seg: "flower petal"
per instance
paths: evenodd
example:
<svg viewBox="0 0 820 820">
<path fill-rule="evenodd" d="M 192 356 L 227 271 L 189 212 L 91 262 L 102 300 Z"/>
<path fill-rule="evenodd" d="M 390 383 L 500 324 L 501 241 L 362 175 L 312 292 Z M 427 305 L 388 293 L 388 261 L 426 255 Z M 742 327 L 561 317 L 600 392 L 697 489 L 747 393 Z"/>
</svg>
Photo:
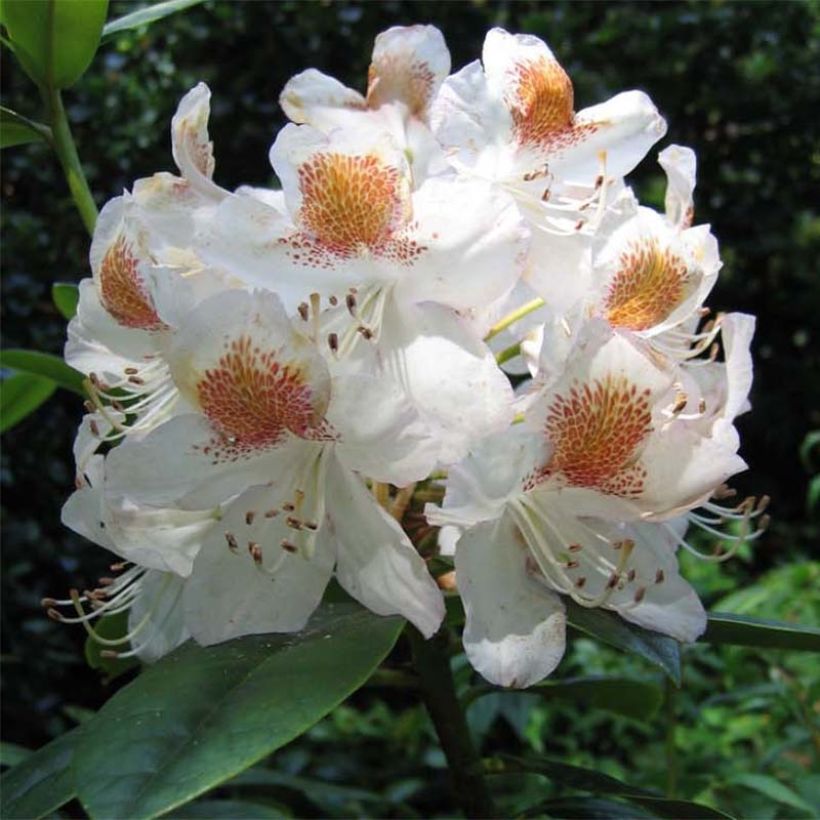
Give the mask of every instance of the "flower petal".
<svg viewBox="0 0 820 820">
<path fill-rule="evenodd" d="M 221 522 L 204 543 L 184 591 L 185 618 L 194 637 L 200 644 L 209 645 L 243 635 L 271 632 L 292 632 L 302 628 L 320 601 L 332 571 L 334 555 L 332 543 L 320 536 L 310 559 L 284 550 L 280 542 L 291 534 L 285 523 L 285 514 L 272 515 L 268 512 L 280 507 L 292 488 L 286 484 L 278 488 L 254 487 L 243 493 L 229 505 Z"/>
<path fill-rule="evenodd" d="M 466 653 L 473 667 L 488 681 L 499 686 L 524 688 L 540 681 L 554 670 L 563 656 L 565 645 L 565 622 L 564 607 L 559 597 L 542 586 L 527 571 L 527 552 L 509 517 L 505 515 L 497 521 L 481 523 L 468 530 L 457 543 L 455 556 L 456 578 L 467 618 L 463 636 Z"/>
<path fill-rule="evenodd" d="M 380 507 L 355 475 L 333 458 L 328 466 L 327 487 L 327 527 L 337 546 L 337 578 L 348 593 L 379 615 L 399 614 L 408 619 L 428 638 L 435 633 L 444 617 L 444 603 L 440 592 L 421 558 L 400 526 Z"/>
<path fill-rule="evenodd" d="M 365 98 L 357 92 L 345 86 L 337 80 L 315 69 L 310 68 L 292 77 L 286 84 L 279 98 L 280 105 L 288 118 L 296 124 L 308 124 L 322 131 L 326 131 L 345 123 L 345 114 L 352 112 L 362 112 L 366 106 Z"/>
<path fill-rule="evenodd" d="M 693 202 L 693 192 L 695 187 L 697 163 L 695 152 L 687 147 L 676 145 L 670 145 L 658 154 L 658 160 L 667 175 L 667 187 L 665 199 L 665 207 L 666 217 L 670 224 L 679 228 L 687 228 L 692 223 L 694 207 Z"/>
<path fill-rule="evenodd" d="M 182 602 L 182 595 L 185 581 L 172 573 L 150 570 L 141 578 L 139 593 L 130 608 L 128 623 L 129 631 L 137 630 L 132 645 L 141 661 L 150 663 L 167 654 L 190 638 L 190 633 L 185 623 Z"/>
</svg>

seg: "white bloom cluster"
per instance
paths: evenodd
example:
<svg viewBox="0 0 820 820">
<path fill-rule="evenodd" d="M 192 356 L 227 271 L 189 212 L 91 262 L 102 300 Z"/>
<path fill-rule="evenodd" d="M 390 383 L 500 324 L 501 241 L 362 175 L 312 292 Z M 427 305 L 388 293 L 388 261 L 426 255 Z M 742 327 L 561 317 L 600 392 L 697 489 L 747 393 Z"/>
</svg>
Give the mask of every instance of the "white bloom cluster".
<svg viewBox="0 0 820 820">
<path fill-rule="evenodd" d="M 623 178 L 665 133 L 665 123 L 645 93 L 631 91 L 576 113 L 571 81 L 542 40 L 495 29 L 488 33 L 481 59 L 452 74 L 443 35 L 430 25 L 393 28 L 377 37 L 364 96 L 312 68 L 291 79 L 280 98 L 290 122 L 278 133 L 269 154 L 282 190 L 243 187 L 231 193 L 213 181 L 214 160 L 207 130 L 210 92 L 202 83 L 185 95 L 172 122 L 173 156 L 180 174 L 157 173 L 108 203 L 100 215 L 90 253 L 92 277 L 81 283 L 78 313 L 70 324 L 66 360 L 86 375 L 90 399 L 76 442 L 77 488 L 63 510 L 64 523 L 121 558 L 99 587 L 46 603 L 53 618 L 82 624 L 102 642 L 152 661 L 190 637 L 205 645 L 246 634 L 300 630 L 318 604 L 331 577 L 375 614 L 401 614 L 430 637 L 445 615 L 442 592 L 400 522 L 417 481 L 442 490 L 444 503 L 425 508 L 428 524 L 440 528 L 441 551 L 455 553 L 456 582 L 466 610 L 465 647 L 472 664 L 488 681 L 523 687 L 551 673 L 564 651 L 564 600 L 611 609 L 633 622 L 691 642 L 706 626 L 702 604 L 677 571 L 676 553 L 690 523 L 737 541 L 760 532 L 762 501 L 719 506 L 728 478 L 744 468 L 733 419 L 746 408 L 752 373 L 749 346 L 755 321 L 739 313 L 706 318 L 704 303 L 721 265 L 709 226 L 692 226 L 695 159 L 692 150 L 671 145 L 658 156 L 668 179 L 665 214 L 640 206 Z M 96 634 L 94 618 L 129 611 L 129 634 L 119 642 Z"/>
</svg>

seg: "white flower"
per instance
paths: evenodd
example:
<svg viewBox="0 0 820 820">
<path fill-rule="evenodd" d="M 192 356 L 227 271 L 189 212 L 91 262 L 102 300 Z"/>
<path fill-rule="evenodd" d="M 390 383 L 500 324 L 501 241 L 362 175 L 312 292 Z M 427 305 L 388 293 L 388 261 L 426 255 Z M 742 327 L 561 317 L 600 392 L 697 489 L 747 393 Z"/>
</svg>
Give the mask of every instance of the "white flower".
<svg viewBox="0 0 820 820">
<path fill-rule="evenodd" d="M 430 523 L 455 525 L 466 530 L 456 546 L 456 572 L 468 619 L 464 637 L 466 650 L 474 666 L 493 683 L 525 687 L 550 673 L 563 653 L 563 605 L 556 593 L 568 595 L 583 606 L 604 606 L 639 624 L 692 642 L 705 627 L 705 616 L 695 594 L 677 573 L 674 550 L 683 540 L 677 518 L 683 512 L 706 503 L 727 478 L 745 467 L 726 437 L 709 437 L 675 416 L 675 368 L 651 358 L 651 350 L 595 320 L 585 327 L 563 374 L 542 391 L 527 413 L 527 424 L 491 438 L 462 463 L 449 470 L 444 508 L 427 507 Z M 748 519 L 755 511 L 744 508 L 738 516 Z"/>
</svg>

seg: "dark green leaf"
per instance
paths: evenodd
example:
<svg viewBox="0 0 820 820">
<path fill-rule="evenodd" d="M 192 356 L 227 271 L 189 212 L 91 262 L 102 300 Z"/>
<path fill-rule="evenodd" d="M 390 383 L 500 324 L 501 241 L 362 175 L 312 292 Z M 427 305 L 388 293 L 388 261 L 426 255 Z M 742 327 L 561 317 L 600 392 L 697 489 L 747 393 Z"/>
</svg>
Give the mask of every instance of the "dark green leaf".
<svg viewBox="0 0 820 820">
<path fill-rule="evenodd" d="M 75 796 L 75 789 L 71 775 L 70 766 L 78 737 L 78 729 L 74 729 L 29 755 L 25 760 L 3 774 L 0 778 L 0 815 L 4 818 L 38 818 L 53 812 Z"/>
<path fill-rule="evenodd" d="M 805 813 L 807 817 L 816 816 L 816 807 L 812 806 L 798 794 L 773 777 L 766 775 L 754 773 L 740 773 L 732 776 L 728 783 L 732 785 L 738 785 L 754 791 L 774 801 L 791 807 Z"/>
<path fill-rule="evenodd" d="M 522 758 L 506 755 L 487 761 L 486 768 L 487 774 L 499 774 L 529 772 L 542 775 L 562 786 L 594 793 L 620 796 L 647 809 L 657 816 L 668 818 L 691 818 L 695 820 L 702 818 L 728 818 L 726 814 L 710 807 L 690 802 L 665 797 L 640 788 L 634 787 L 606 774 L 542 757 Z"/>
<path fill-rule="evenodd" d="M 77 285 L 73 283 L 56 283 L 52 285 L 52 298 L 53 302 L 65 319 L 69 320 L 73 318 L 76 313 L 79 299 L 79 290 Z"/>
<path fill-rule="evenodd" d="M 400 618 L 381 618 L 353 604 L 322 604 L 304 630 L 298 634 L 251 636 L 204 649 L 190 642 L 145 671 L 110 700 L 90 722 L 84 724 L 74 766 L 79 796 L 91 816 L 142 818 L 168 812 L 254 764 L 258 760 L 301 734 L 365 682 L 394 644 L 404 623 Z"/>
<path fill-rule="evenodd" d="M 73 85 L 87 69 L 97 49 L 107 12 L 108 0 L 4 0 L 3 20 L 16 55 L 28 75 L 41 87 L 60 89 Z"/>
<path fill-rule="evenodd" d="M 57 385 L 50 379 L 24 373 L 11 375 L 0 382 L 0 432 L 4 432 L 10 429 L 31 414 L 53 394 Z"/>
<path fill-rule="evenodd" d="M 4 148 L 28 143 L 50 139 L 50 129 L 45 125 L 34 122 L 5 107 L 0 106 L 0 148 Z"/>
<path fill-rule="evenodd" d="M 287 810 L 262 803 L 237 800 L 202 800 L 191 803 L 167 816 L 171 818 L 213 820 L 264 820 L 271 818 L 276 818 L 280 820 L 291 816 Z"/>
<path fill-rule="evenodd" d="M 72 391 L 84 397 L 85 393 L 82 385 L 84 379 L 83 375 L 69 366 L 60 358 L 52 354 L 20 349 L 5 349 L 0 352 L 0 366 L 36 376 L 44 377 L 53 381 L 56 385 Z"/>
<path fill-rule="evenodd" d="M 4 741 L 0 743 L 0 765 L 6 767 L 14 766 L 21 762 L 32 753 L 32 750 L 18 744 Z"/>
<path fill-rule="evenodd" d="M 596 797 L 567 797 L 543 802 L 526 811 L 524 816 L 546 816 L 570 820 L 639 820 L 656 816 L 623 802 Z"/>
<path fill-rule="evenodd" d="M 655 681 L 616 677 L 605 677 L 582 677 L 551 681 L 547 680 L 528 689 L 522 694 L 531 695 L 538 695 L 544 698 L 557 698 L 574 702 L 585 708 L 602 708 L 628 717 L 645 720 L 654 716 L 662 704 L 663 694 L 661 688 Z M 476 691 L 474 697 L 480 697 L 494 692 L 515 694 L 516 690 L 510 690 L 491 687 L 482 688 Z M 472 699 L 468 691 L 467 696 L 468 701 Z"/>
<path fill-rule="evenodd" d="M 570 600 L 565 600 L 567 611 L 567 621 L 572 627 L 621 650 L 642 656 L 662 670 L 679 686 L 681 681 L 680 664 L 680 651 L 678 642 L 662 634 L 641 628 L 624 620 L 615 614 L 601 609 L 592 609 L 583 607 Z"/>
<path fill-rule="evenodd" d="M 102 32 L 102 42 L 108 41 L 121 32 L 147 25 L 173 14 L 204 2 L 204 0 L 167 0 L 138 10 L 110 22 L 105 25 Z"/>
<path fill-rule="evenodd" d="M 707 629 L 701 640 L 706 642 L 768 648 L 813 651 L 820 651 L 820 629 L 813 627 L 768 620 L 758 619 L 736 614 L 715 612 L 709 613 Z"/>
</svg>

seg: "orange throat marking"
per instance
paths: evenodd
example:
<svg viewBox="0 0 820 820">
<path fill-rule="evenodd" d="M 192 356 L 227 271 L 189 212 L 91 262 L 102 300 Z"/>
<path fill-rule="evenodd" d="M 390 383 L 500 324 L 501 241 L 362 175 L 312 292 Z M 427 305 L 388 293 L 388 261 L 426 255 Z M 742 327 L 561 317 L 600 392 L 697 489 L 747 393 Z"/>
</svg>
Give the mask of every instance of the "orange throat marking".
<svg viewBox="0 0 820 820">
<path fill-rule="evenodd" d="M 206 370 L 196 389 L 202 411 L 221 436 L 206 452 L 218 460 L 235 460 L 254 451 L 277 445 L 287 430 L 304 437 L 316 422 L 312 391 L 301 370 L 291 365 L 282 365 L 275 359 L 275 352 L 260 350 L 247 335 L 230 342 L 228 349 L 214 368 Z"/>
<path fill-rule="evenodd" d="M 535 146 L 545 146 L 554 140 L 556 136 L 572 129 L 574 100 L 571 81 L 557 61 L 542 57 L 537 60 L 519 63 L 512 71 L 515 90 L 510 106 L 515 133 L 520 144 Z"/>
<path fill-rule="evenodd" d="M 123 236 L 119 236 L 106 251 L 100 267 L 99 280 L 101 299 L 104 306 L 119 324 L 126 327 L 151 331 L 162 330 L 165 326 L 156 311 L 138 270 L 138 262 L 130 245 Z"/>
<path fill-rule="evenodd" d="M 626 497 L 637 497 L 643 492 L 645 471 L 637 462 L 637 450 L 652 430 L 648 390 L 640 391 L 625 378 L 608 376 L 583 385 L 576 382 L 566 395 L 557 395 L 549 408 L 545 425 L 545 433 L 554 446 L 553 454 L 538 476 L 538 482 L 555 477 L 571 486 L 594 489 L 604 493 Z"/>
<path fill-rule="evenodd" d="M 298 168 L 298 172 L 303 201 L 300 215 L 303 224 L 319 244 L 340 255 L 349 255 L 364 247 L 374 249 L 388 240 L 401 209 L 400 185 L 401 181 L 398 169 L 386 165 L 374 154 L 355 156 L 334 153 L 318 154 Z"/>
<path fill-rule="evenodd" d="M 421 117 L 426 111 L 433 90 L 434 76 L 428 64 L 420 61 L 414 62 L 395 57 L 391 58 L 384 57 L 379 62 L 370 64 L 368 75 L 367 106 L 372 109 L 378 109 L 381 105 L 394 101 L 404 102 L 412 116 Z"/>
<path fill-rule="evenodd" d="M 620 256 L 618 270 L 609 284 L 604 304 L 605 316 L 611 325 L 639 332 L 654 327 L 667 318 L 683 299 L 689 279 L 686 262 L 668 249 L 662 250 L 656 241 L 651 240 L 634 244 Z"/>
</svg>

